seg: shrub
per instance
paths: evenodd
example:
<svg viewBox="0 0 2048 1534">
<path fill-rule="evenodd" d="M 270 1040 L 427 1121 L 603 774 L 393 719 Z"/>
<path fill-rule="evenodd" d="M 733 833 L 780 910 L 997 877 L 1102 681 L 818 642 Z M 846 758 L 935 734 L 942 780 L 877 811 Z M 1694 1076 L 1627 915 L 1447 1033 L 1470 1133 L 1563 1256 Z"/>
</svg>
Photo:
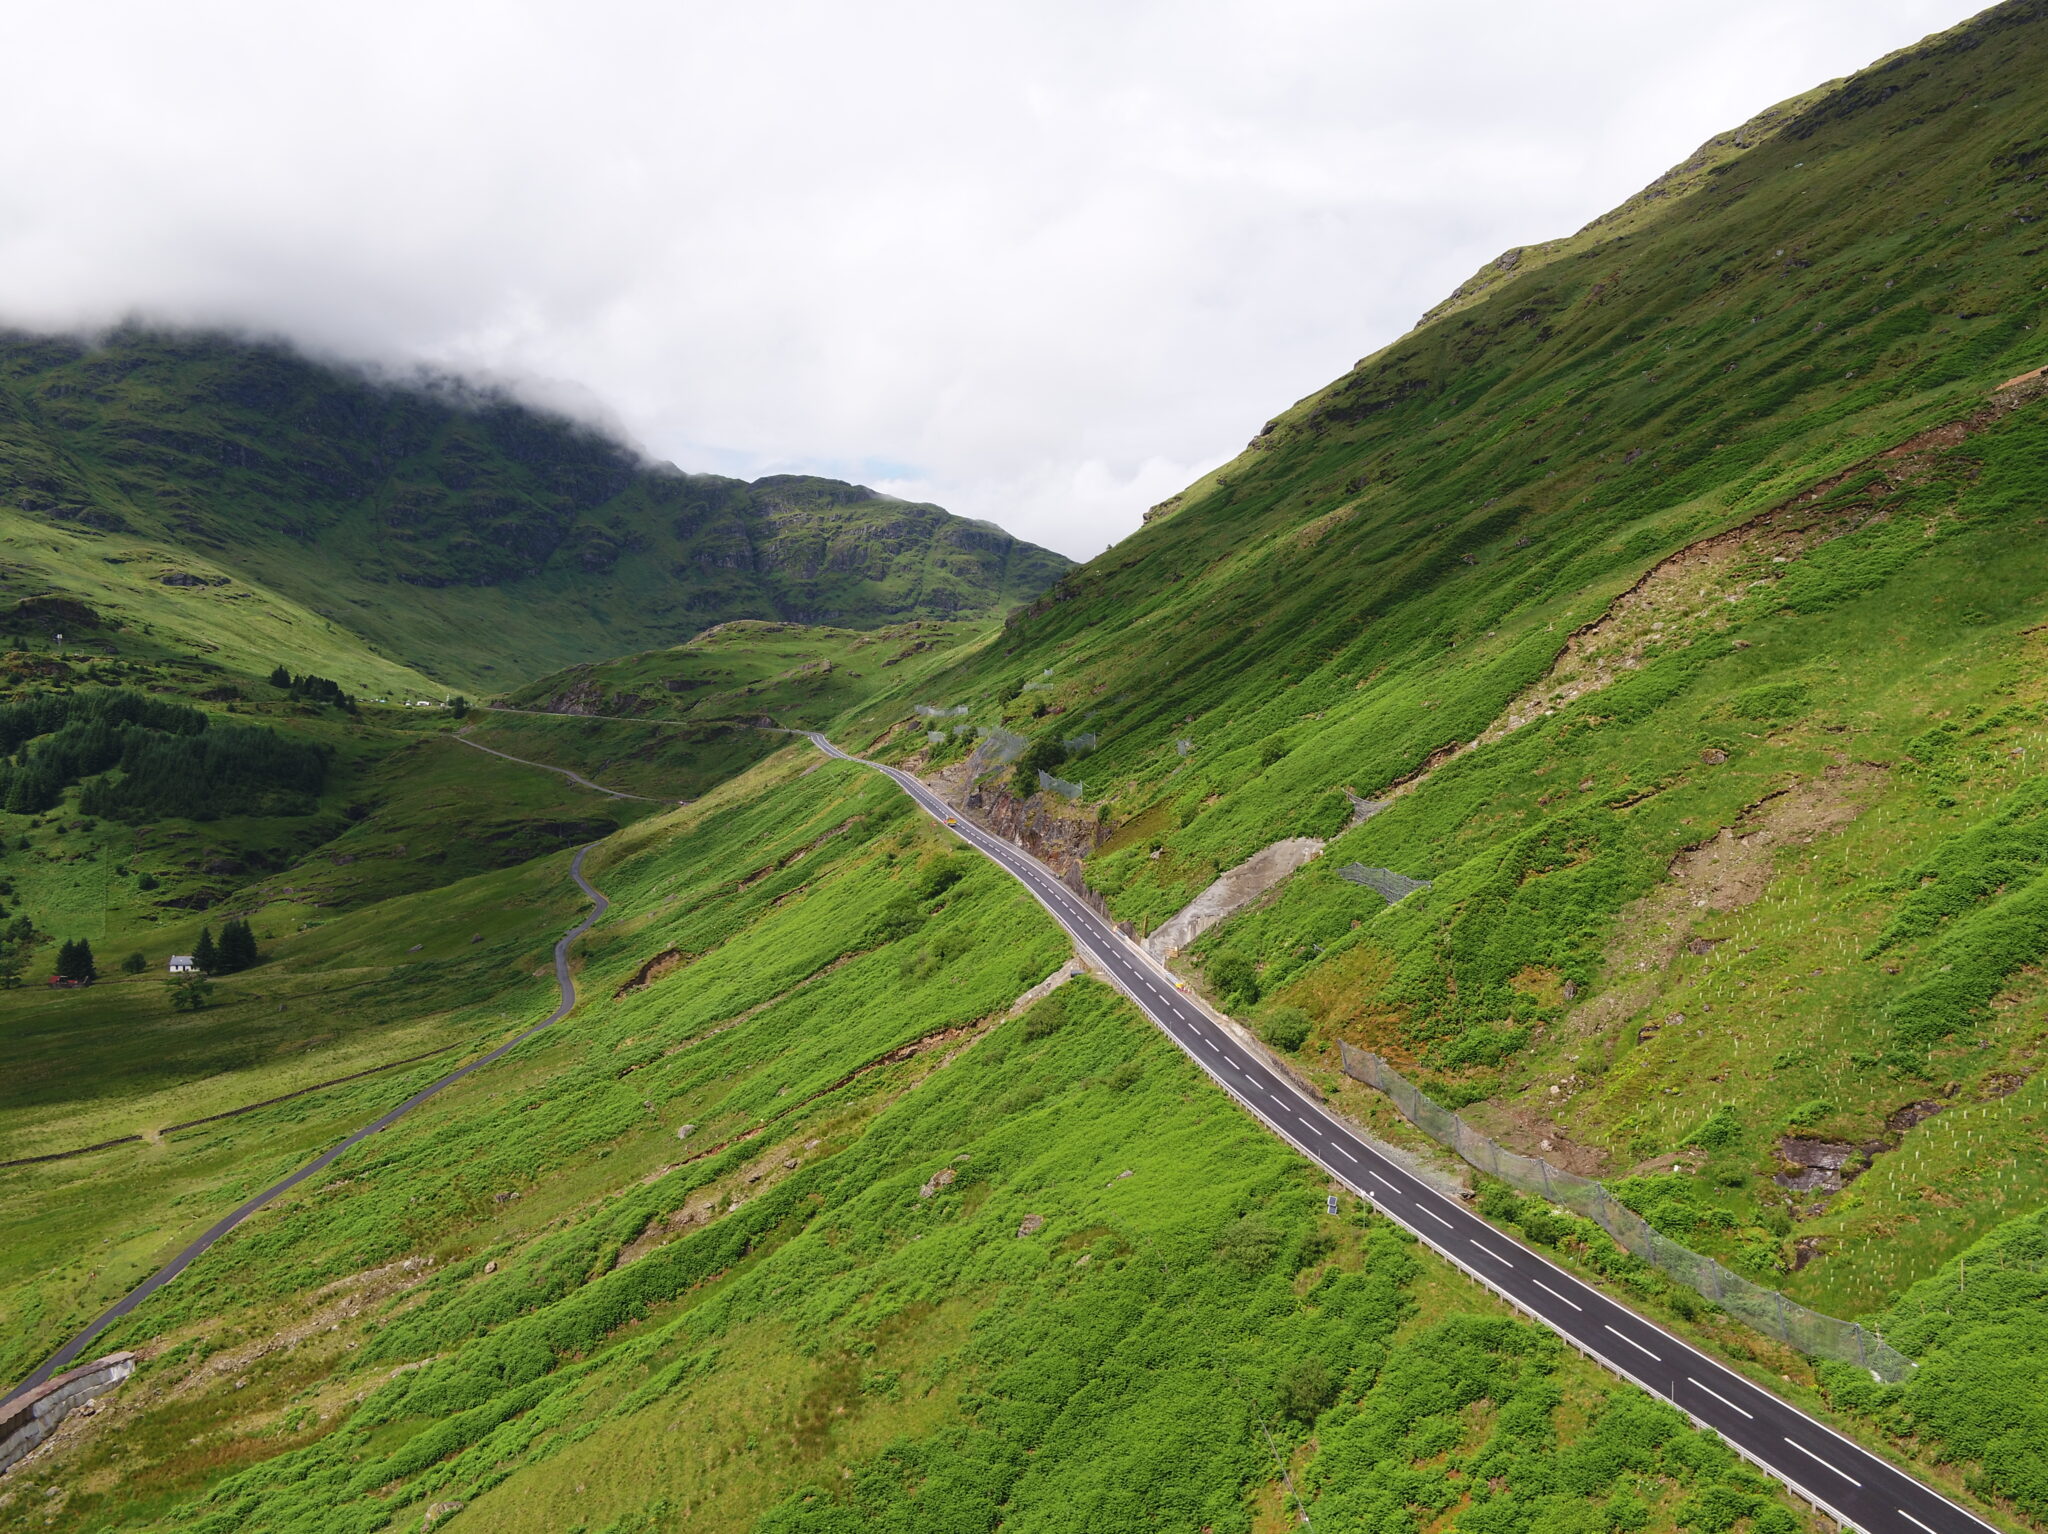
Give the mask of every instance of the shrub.
<svg viewBox="0 0 2048 1534">
<path fill-rule="evenodd" d="M 1256 972 L 1250 960 L 1238 954 L 1223 954 L 1207 965 L 1207 977 L 1227 1005 L 1254 1005 L 1260 997 L 1260 987 Z"/>
<path fill-rule="evenodd" d="M 1054 991 L 1035 1002 L 1024 1015 L 1023 1037 L 1028 1043 L 1049 1036 L 1064 1026 L 1068 1019 L 1066 997 L 1059 991 Z"/>
<path fill-rule="evenodd" d="M 1310 1426 L 1333 1401 L 1337 1393 L 1337 1384 L 1324 1360 L 1314 1355 L 1308 1355 L 1296 1361 L 1283 1380 L 1281 1391 L 1281 1406 L 1284 1415 L 1305 1427 Z"/>
<path fill-rule="evenodd" d="M 1711 1151 L 1723 1150 L 1739 1139 L 1743 1127 L 1731 1104 L 1722 1104 L 1713 1111 L 1683 1143 Z"/>
<path fill-rule="evenodd" d="M 1277 1049 L 1292 1052 L 1299 1050 L 1307 1040 L 1312 1028 L 1312 1020 L 1307 1012 L 1300 1007 L 1289 1005 L 1280 1005 L 1271 1009 L 1266 1015 L 1261 1026 L 1261 1034 L 1267 1043 Z"/>
<path fill-rule="evenodd" d="M 1246 1278 L 1253 1278 L 1271 1266 L 1282 1242 L 1282 1235 L 1262 1214 L 1255 1212 L 1241 1217 L 1223 1230 L 1215 1242 L 1214 1253 L 1219 1263 Z"/>
</svg>

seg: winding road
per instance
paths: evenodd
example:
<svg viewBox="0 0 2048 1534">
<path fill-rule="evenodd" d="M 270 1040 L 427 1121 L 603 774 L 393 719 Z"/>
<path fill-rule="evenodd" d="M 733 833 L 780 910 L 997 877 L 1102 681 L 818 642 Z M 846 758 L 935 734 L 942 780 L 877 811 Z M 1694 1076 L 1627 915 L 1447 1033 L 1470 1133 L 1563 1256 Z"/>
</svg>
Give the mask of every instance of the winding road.
<svg viewBox="0 0 2048 1534">
<path fill-rule="evenodd" d="M 329 1150 L 257 1194 L 220 1219 L 166 1263 L 93 1320 L 38 1369 L 0 1399 L 0 1407 L 66 1368 L 107 1328 L 175 1278 L 217 1242 L 274 1199 L 329 1167 L 349 1149 L 400 1120 L 427 1100 L 562 1020 L 576 1005 L 577 993 L 569 962 L 570 946 L 603 917 L 609 900 L 583 877 L 583 863 L 594 843 L 578 849 L 569 870 L 576 885 L 593 903 L 589 914 L 555 943 L 554 967 L 560 995 L 559 1005 L 546 1019 L 423 1088 L 368 1125 L 358 1129 Z"/>
<path fill-rule="evenodd" d="M 845 753 L 816 731 L 799 731 L 828 756 L 861 764 L 888 775 L 919 806 L 1020 881 L 1127 996 L 1213 1080 L 1272 1131 L 1466 1273 L 1606 1367 L 1675 1406 L 1830 1517 L 1871 1534 L 1985 1534 L 1992 1526 L 1892 1465 L 1512 1239 L 1391 1161 L 1220 1023 L 1166 968 L 1089 907 L 1035 857 L 967 821 L 910 773 Z"/>
</svg>

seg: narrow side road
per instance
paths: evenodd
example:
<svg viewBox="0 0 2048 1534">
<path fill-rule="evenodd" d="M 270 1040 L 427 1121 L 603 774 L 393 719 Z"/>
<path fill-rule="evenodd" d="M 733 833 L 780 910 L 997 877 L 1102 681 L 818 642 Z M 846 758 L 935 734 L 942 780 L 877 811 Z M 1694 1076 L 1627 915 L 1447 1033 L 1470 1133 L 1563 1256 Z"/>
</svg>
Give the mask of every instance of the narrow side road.
<svg viewBox="0 0 2048 1534">
<path fill-rule="evenodd" d="M 1037 859 L 968 821 L 907 772 L 844 753 L 818 732 L 798 730 L 828 756 L 859 763 L 890 776 L 921 808 L 1017 878 L 1141 1010 L 1214 1081 L 1276 1134 L 1475 1279 L 1606 1367 L 1673 1405 L 1835 1520 L 1871 1534 L 1985 1534 L 1994 1527 L 1881 1458 L 1522 1245 L 1381 1155 L 1353 1129 L 1226 1030 L 1163 965 L 1090 909 Z"/>
<path fill-rule="evenodd" d="M 554 968 L 560 995 L 559 1005 L 547 1018 L 472 1061 L 444 1075 L 318 1157 L 262 1191 L 220 1219 L 160 1268 L 93 1320 L 35 1372 L 0 1399 L 1 1406 L 71 1365 L 98 1335 L 176 1277 L 223 1237 L 275 1198 L 323 1171 L 356 1144 L 389 1127 L 421 1104 L 566 1017 L 577 1003 L 577 991 L 569 964 L 570 946 L 603 917 L 609 900 L 583 877 L 583 863 L 594 842 L 577 850 L 569 871 L 576 885 L 593 902 L 591 912 L 559 939 L 554 948 Z"/>
<path fill-rule="evenodd" d="M 663 798 L 635 794 L 602 786 L 569 769 L 518 757 L 483 745 L 466 737 L 463 732 L 455 732 L 449 738 L 471 748 L 503 759 L 563 776 L 577 786 L 611 797 L 661 804 L 688 804 L 688 800 Z"/>
</svg>

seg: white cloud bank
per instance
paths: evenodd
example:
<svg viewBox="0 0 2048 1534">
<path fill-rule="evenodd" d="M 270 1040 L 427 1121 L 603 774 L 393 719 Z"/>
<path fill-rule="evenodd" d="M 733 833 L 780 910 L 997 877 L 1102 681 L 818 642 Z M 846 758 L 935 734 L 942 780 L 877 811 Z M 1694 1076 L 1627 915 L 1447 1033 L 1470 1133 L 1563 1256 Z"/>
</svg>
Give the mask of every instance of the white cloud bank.
<svg viewBox="0 0 2048 1534">
<path fill-rule="evenodd" d="M 317 8 L 265 0 L 80 0 L 15 13 L 0 109 L 0 316 L 27 326 L 90 326 L 129 316 L 258 327 L 346 357 L 481 370 L 559 399 L 592 401 L 657 457 L 727 474 L 820 471 L 922 496 L 1084 558 L 1128 532 L 1144 508 L 1235 452 L 1268 417 L 1391 338 L 1501 248 L 1568 233 L 1753 111 L 1962 18 L 1955 0 L 1467 0 L 1057 0 L 675 3 L 670 0 L 366 0 Z"/>
</svg>

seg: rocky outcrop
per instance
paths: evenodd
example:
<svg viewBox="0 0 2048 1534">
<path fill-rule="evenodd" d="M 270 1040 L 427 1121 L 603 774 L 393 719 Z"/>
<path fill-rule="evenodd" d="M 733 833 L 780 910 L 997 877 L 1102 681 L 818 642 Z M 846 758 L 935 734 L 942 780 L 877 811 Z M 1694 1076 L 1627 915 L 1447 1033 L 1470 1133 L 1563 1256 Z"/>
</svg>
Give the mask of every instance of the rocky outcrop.
<svg viewBox="0 0 2048 1534">
<path fill-rule="evenodd" d="M 1106 841 L 1113 827 L 1098 820 L 1094 808 L 1075 805 L 1054 794 L 1042 792 L 1020 799 L 1006 786 L 971 785 L 956 802 L 984 826 L 1025 849 L 1048 865 L 1063 881 L 1078 890 L 1084 889 L 1081 870 L 1084 860 Z"/>
</svg>

